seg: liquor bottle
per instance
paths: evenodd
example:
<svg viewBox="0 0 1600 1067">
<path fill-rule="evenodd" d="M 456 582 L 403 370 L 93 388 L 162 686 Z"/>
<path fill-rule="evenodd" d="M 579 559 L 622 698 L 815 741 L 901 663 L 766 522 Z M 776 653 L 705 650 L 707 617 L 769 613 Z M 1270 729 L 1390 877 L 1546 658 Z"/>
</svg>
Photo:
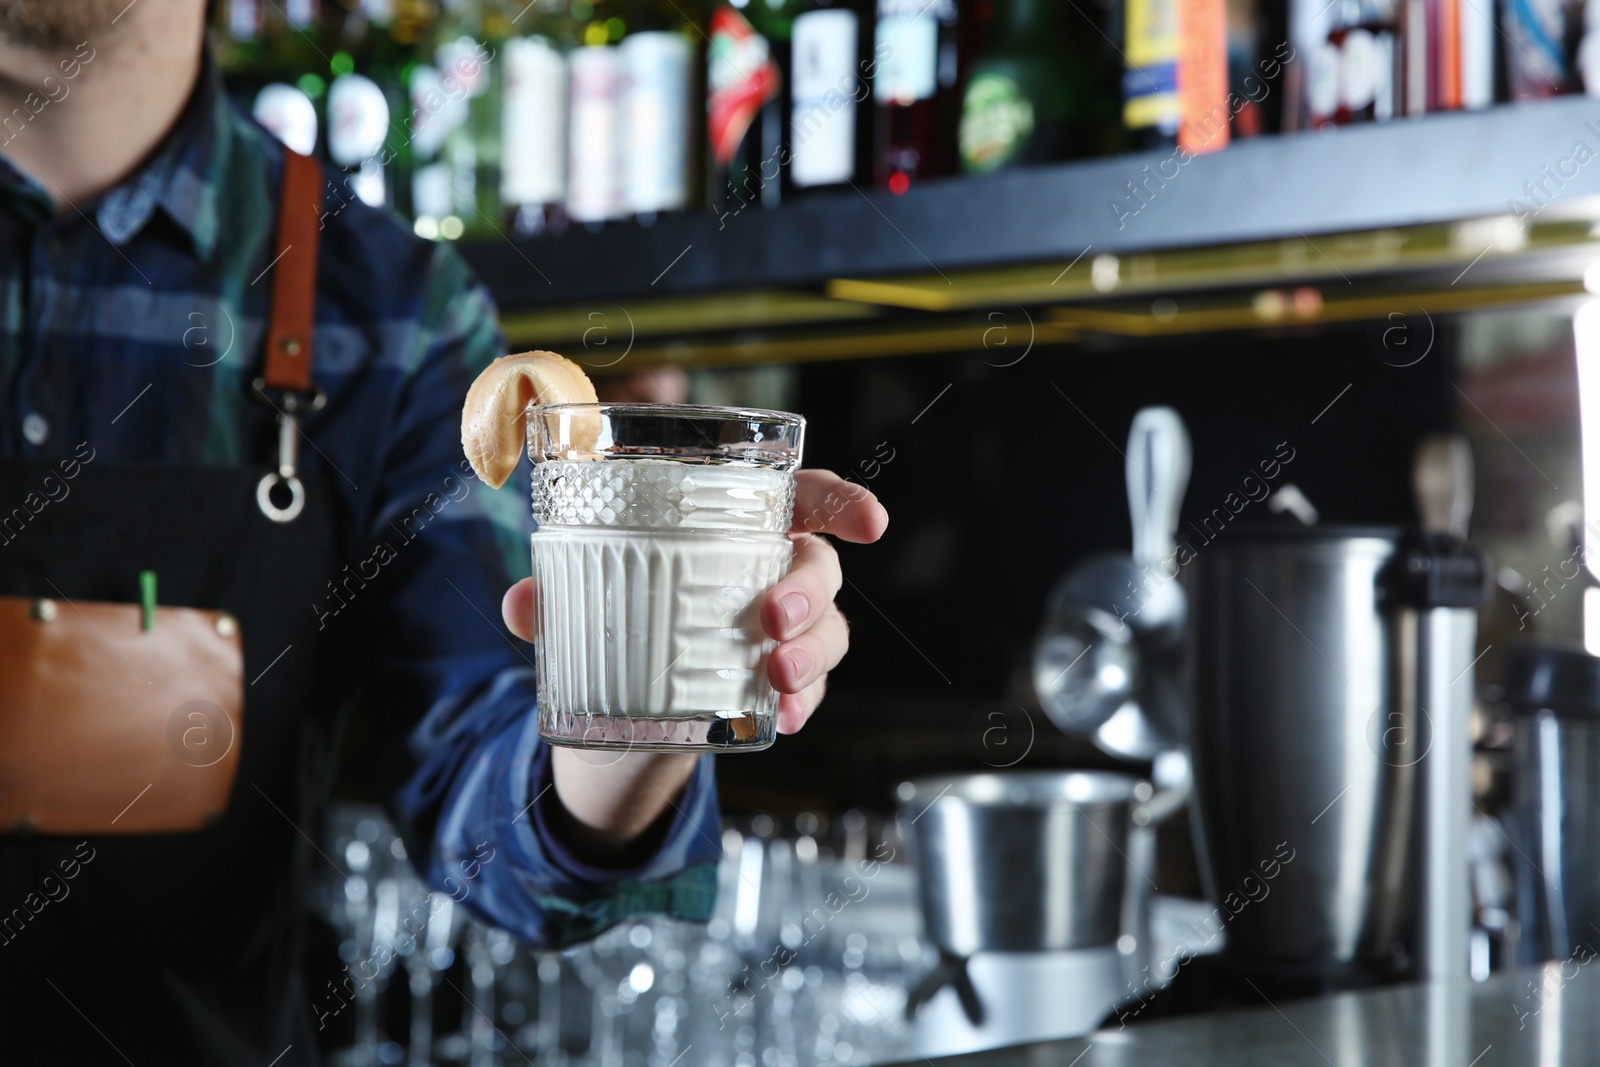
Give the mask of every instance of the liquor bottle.
<svg viewBox="0 0 1600 1067">
<path fill-rule="evenodd" d="M 690 118 L 697 112 L 697 44 L 703 32 L 676 0 L 632 4 L 618 52 L 622 67 L 620 122 L 621 195 L 624 209 L 648 224 L 660 213 L 689 208 L 696 185 L 695 160 L 699 159 L 698 123 Z"/>
<path fill-rule="evenodd" d="M 457 39 L 458 55 L 475 50 L 477 55 L 471 60 L 456 60 L 456 67 L 475 65 L 483 74 L 468 93 L 468 120 L 453 131 L 446 141 L 445 152 L 457 198 L 457 211 L 462 223 L 461 236 L 499 236 L 503 207 L 500 201 L 503 65 L 490 60 L 495 50 L 503 47 L 503 42 L 486 33 L 484 39 Z M 451 238 L 454 228 L 441 223 L 441 236 Z"/>
<path fill-rule="evenodd" d="M 1175 147 L 1181 116 L 1177 79 L 1179 45 L 1176 0 L 1125 0 L 1125 53 L 1127 65 L 1123 80 L 1124 118 L 1130 148 L 1137 150 Z"/>
<path fill-rule="evenodd" d="M 1493 5 L 1481 5 L 1472 0 L 1427 0 L 1420 13 L 1406 8 L 1406 31 L 1419 27 L 1427 45 L 1417 53 L 1423 66 L 1407 77 L 1408 91 L 1413 80 L 1417 83 L 1415 95 L 1426 100 L 1426 110 L 1474 109 L 1492 105 L 1495 93 L 1496 30 Z M 1513 56 L 1521 67 L 1531 58 L 1535 64 L 1553 53 L 1564 68 L 1571 56 L 1569 35 L 1576 22 L 1565 22 L 1569 28 L 1563 35 L 1542 41 L 1536 50 L 1546 56 L 1530 57 L 1520 52 L 1515 34 L 1539 21 L 1538 6 L 1533 4 L 1508 5 L 1508 67 Z M 1590 9 L 1587 4 L 1563 5 L 1567 12 Z M 1556 82 L 1546 82 L 1545 91 L 1558 91 Z"/>
<path fill-rule="evenodd" d="M 1461 106 L 1466 109 L 1479 109 L 1491 106 L 1495 102 L 1497 34 L 1493 3 L 1466 2 L 1461 5 L 1460 16 L 1461 51 L 1460 58 Z M 1585 5 L 1585 12 L 1593 10 L 1595 6 L 1591 3 Z"/>
<path fill-rule="evenodd" d="M 1304 116 L 1303 127 L 1314 130 L 1333 125 L 1339 107 L 1342 58 L 1342 52 L 1333 38 L 1339 27 L 1330 7 L 1319 13 L 1313 25 L 1302 31 L 1308 43 L 1303 74 Z M 1294 0 L 1298 7 L 1307 7 L 1312 0 Z"/>
<path fill-rule="evenodd" d="M 524 236 L 565 226 L 568 67 L 564 47 L 576 41 L 577 23 L 566 15 L 564 3 L 558 11 L 529 11 L 516 24 L 527 33 L 505 40 L 501 54 L 503 77 L 500 195 L 511 231 Z"/>
<path fill-rule="evenodd" d="M 838 0 L 817 0 L 793 18 L 790 54 L 790 180 L 795 189 L 863 181 L 870 167 L 870 108 L 862 58 L 865 49 L 867 24 L 860 11 Z"/>
<path fill-rule="evenodd" d="M 1573 65 L 1577 80 L 1585 93 L 1592 97 L 1600 97 L 1600 0 L 1584 0 L 1582 21 L 1583 31 L 1574 54 Z"/>
<path fill-rule="evenodd" d="M 271 81 L 276 73 L 273 67 L 274 59 L 268 38 L 266 22 L 266 8 L 264 0 L 225 0 L 216 8 L 215 29 L 215 56 L 228 92 L 247 101 L 265 84 Z"/>
<path fill-rule="evenodd" d="M 328 70 L 332 78 L 327 91 L 327 152 L 331 161 L 346 171 L 349 190 L 372 206 L 389 205 L 407 214 L 410 200 L 410 131 L 400 117 L 407 109 L 406 84 L 420 37 L 428 30 L 432 8 L 418 0 L 360 0 L 359 5 L 347 10 L 334 37 L 337 50 L 329 57 Z"/>
<path fill-rule="evenodd" d="M 354 58 L 342 50 L 331 57 L 329 67 L 332 76 L 327 95 L 327 151 L 330 160 L 345 171 L 349 190 L 362 201 L 373 206 L 382 206 L 388 199 L 382 152 L 388 137 L 391 112 L 385 90 L 368 75 L 356 72 Z"/>
<path fill-rule="evenodd" d="M 1243 138 L 1285 131 L 1285 103 L 1288 83 L 1287 64 L 1296 53 L 1290 39 L 1290 5 L 1284 0 L 1228 0 L 1227 59 L 1229 83 L 1236 109 L 1233 118 L 1232 136 Z"/>
<path fill-rule="evenodd" d="M 722 216 L 738 213 L 753 203 L 772 208 L 780 201 L 788 149 L 784 142 L 786 112 L 782 103 L 783 76 L 779 63 L 779 50 L 787 51 L 789 25 L 780 6 L 775 12 L 766 0 L 756 0 L 745 10 L 763 23 L 759 29 L 743 12 L 730 6 L 718 6 L 710 18 L 707 97 L 708 205 Z"/>
<path fill-rule="evenodd" d="M 1581 16 L 1571 5 L 1558 0 L 1502 0 L 1500 10 L 1506 48 L 1504 54 L 1508 95 L 1512 101 L 1535 100 L 1580 88 L 1580 79 L 1564 43 L 1587 28 L 1589 5 L 1585 4 Z M 1582 58 L 1587 59 L 1589 49 L 1583 49 Z"/>
<path fill-rule="evenodd" d="M 1179 147 L 1195 154 L 1220 150 L 1230 142 L 1232 113 L 1229 98 L 1227 59 L 1227 23 L 1226 0 L 1177 0 L 1177 19 L 1179 36 L 1178 81 L 1181 116 L 1178 139 Z"/>
<path fill-rule="evenodd" d="M 1262 106 L 1271 96 L 1263 89 L 1262 74 L 1255 69 L 1258 50 L 1263 43 L 1260 38 L 1261 9 L 1264 5 L 1255 0 L 1227 0 L 1227 70 L 1230 93 L 1237 104 L 1232 116 L 1232 132 L 1234 137 L 1253 137 L 1263 132 L 1264 118 Z"/>
<path fill-rule="evenodd" d="M 319 118 L 315 103 L 300 87 L 282 82 L 271 82 L 262 87 L 255 97 L 251 108 L 252 117 L 280 140 L 289 150 L 305 155 L 315 155 L 318 146 Z"/>
<path fill-rule="evenodd" d="M 281 15 L 281 41 L 275 45 L 274 51 L 280 58 L 276 76 L 293 84 L 320 106 L 325 94 L 327 82 L 321 73 L 325 68 L 327 55 L 330 50 L 329 33 L 332 21 L 321 0 L 287 0 L 281 5 L 269 3 L 269 24 L 273 13 Z"/>
<path fill-rule="evenodd" d="M 1123 152 L 1125 144 L 1122 89 L 1125 70 L 1124 58 L 1112 42 L 1123 40 L 1122 4 L 1113 0 L 1104 5 L 1070 6 L 1061 11 L 1062 37 L 1059 47 L 1071 68 L 1066 75 L 1072 91 L 1072 102 L 1064 137 L 1063 159 L 1075 159 L 1111 156 Z"/>
<path fill-rule="evenodd" d="M 958 94 L 958 11 L 956 0 L 878 0 L 872 60 L 875 134 L 874 171 L 876 184 L 902 194 L 914 180 L 954 172 L 957 162 Z"/>
<path fill-rule="evenodd" d="M 985 47 L 973 63 L 966 89 L 960 131 L 962 163 L 967 172 L 980 173 L 1015 165 L 1026 165 L 1093 153 L 1099 147 L 1094 133 L 1095 105 L 1093 74 L 1086 56 L 1063 56 L 1057 6 L 1047 0 L 997 0 Z"/>
<path fill-rule="evenodd" d="M 1314 40 L 1306 74 L 1306 127 L 1311 129 L 1370 121 L 1384 121 L 1407 109 L 1404 66 L 1396 6 L 1389 0 L 1337 0 L 1323 16 L 1327 25 Z"/>
<path fill-rule="evenodd" d="M 623 65 L 617 48 L 608 44 L 593 44 L 575 48 L 570 57 L 570 105 L 567 212 L 574 221 L 595 224 L 624 214 L 619 155 L 623 76 Z"/>
<path fill-rule="evenodd" d="M 226 18 L 231 48 L 231 77 L 247 83 L 253 117 L 292 150 L 309 155 L 317 151 L 320 120 L 317 107 L 327 83 L 314 72 L 319 66 L 320 5 L 314 0 L 293 0 L 283 5 L 262 6 L 254 0 L 235 0 L 226 6 Z M 241 62 L 241 49 L 254 52 L 253 62 Z"/>
<path fill-rule="evenodd" d="M 460 27 L 452 26 L 446 29 L 447 38 L 436 45 L 431 63 L 417 65 L 409 77 L 411 174 L 411 206 L 414 230 L 421 236 L 454 240 L 465 234 L 469 220 L 477 221 L 477 157 L 470 125 L 472 100 L 488 91 L 491 61 L 486 46 L 468 35 L 455 36 Z"/>
<path fill-rule="evenodd" d="M 261 0 L 224 0 L 212 8 L 213 20 L 211 40 L 214 44 L 214 55 L 226 92 L 245 103 L 252 101 L 263 87 L 274 82 L 293 81 L 291 72 L 296 69 L 289 52 L 295 43 L 285 31 L 283 9 Z M 306 0 L 300 0 L 295 9 L 300 10 Z M 314 18 L 309 28 L 315 32 Z"/>
<path fill-rule="evenodd" d="M 281 8 L 285 21 L 292 30 L 302 32 L 316 25 L 320 16 L 321 0 L 284 0 Z"/>
<path fill-rule="evenodd" d="M 429 197 L 428 207 L 438 209 L 447 189 L 451 209 L 437 220 L 437 236 L 445 240 L 502 235 L 501 172 L 503 63 L 495 61 L 512 31 L 511 14 L 494 0 L 454 0 L 446 5 L 437 30 L 434 63 L 451 94 L 465 101 L 465 117 L 456 111 L 437 153 L 444 170 L 428 174 L 423 192 Z"/>
<path fill-rule="evenodd" d="M 1126 68 L 1123 81 L 1124 119 L 1129 145 L 1135 150 L 1178 147 L 1192 154 L 1219 150 L 1229 143 L 1231 114 L 1228 96 L 1227 53 L 1227 21 L 1224 0 L 1125 0 Z"/>
<path fill-rule="evenodd" d="M 1398 29 L 1394 5 L 1386 0 L 1342 0 L 1336 18 L 1336 27 L 1329 35 L 1329 45 L 1337 52 L 1338 75 L 1338 95 L 1332 122 L 1338 125 L 1369 121 L 1387 121 L 1397 113 Z"/>
</svg>

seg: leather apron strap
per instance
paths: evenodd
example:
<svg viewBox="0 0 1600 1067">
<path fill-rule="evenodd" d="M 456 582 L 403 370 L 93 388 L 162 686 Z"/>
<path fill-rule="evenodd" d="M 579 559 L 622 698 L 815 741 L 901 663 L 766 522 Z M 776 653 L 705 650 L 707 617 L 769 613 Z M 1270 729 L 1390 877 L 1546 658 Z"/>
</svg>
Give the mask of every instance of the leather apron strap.
<svg viewBox="0 0 1600 1067">
<path fill-rule="evenodd" d="M 265 358 L 262 379 L 265 388 L 293 393 L 312 393 L 312 345 L 318 244 L 321 226 L 322 174 L 320 165 L 311 158 L 285 149 Z"/>
<path fill-rule="evenodd" d="M 312 381 L 313 339 L 317 255 L 321 226 L 322 170 L 316 160 L 285 149 L 281 196 L 263 372 L 253 385 L 257 396 L 275 409 L 278 417 L 278 450 L 276 470 L 263 476 L 257 487 L 257 505 L 263 514 L 276 523 L 293 522 L 304 510 L 305 490 L 297 474 L 300 412 L 319 410 L 326 398 Z M 288 500 L 283 503 L 281 489 L 287 489 Z"/>
</svg>

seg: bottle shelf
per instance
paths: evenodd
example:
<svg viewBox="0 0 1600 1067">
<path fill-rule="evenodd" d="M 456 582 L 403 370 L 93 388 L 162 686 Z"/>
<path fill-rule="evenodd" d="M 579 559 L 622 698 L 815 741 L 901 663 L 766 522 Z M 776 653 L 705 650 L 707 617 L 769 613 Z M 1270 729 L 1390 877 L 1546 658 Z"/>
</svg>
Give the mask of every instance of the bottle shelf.
<svg viewBox="0 0 1600 1067">
<path fill-rule="evenodd" d="M 1162 151 L 927 183 L 902 196 L 846 187 L 772 208 L 663 217 L 651 227 L 628 221 L 521 240 L 491 238 L 463 244 L 463 251 L 495 294 L 511 343 L 593 348 L 629 340 L 632 367 L 651 361 L 727 363 L 943 349 L 920 335 L 961 333 L 972 347 L 983 309 L 1016 307 L 1060 341 L 1087 331 L 1147 334 L 1323 321 L 1332 316 L 1383 318 L 1386 299 L 1445 314 L 1490 304 L 1548 301 L 1582 292 L 1583 271 L 1600 256 L 1592 231 L 1600 210 L 1600 109 L 1585 97 L 1246 141 L 1187 162 Z"/>
</svg>

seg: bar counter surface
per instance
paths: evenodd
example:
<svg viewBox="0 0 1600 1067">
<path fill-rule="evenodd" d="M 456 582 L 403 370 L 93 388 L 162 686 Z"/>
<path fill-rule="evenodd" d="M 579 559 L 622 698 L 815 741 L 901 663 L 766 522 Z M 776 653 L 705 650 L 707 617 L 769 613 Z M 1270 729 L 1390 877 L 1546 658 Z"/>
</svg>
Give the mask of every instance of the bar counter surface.
<svg viewBox="0 0 1600 1067">
<path fill-rule="evenodd" d="M 1585 1067 L 1600 1062 L 1600 979 L 1589 955 L 1546 966 L 1497 974 L 1482 983 L 1407 985 L 1264 1006 L 1127 1025 L 1120 1030 L 1115 1023 L 1085 1038 L 1039 1043 L 945 1058 L 906 1061 L 944 1067 L 1352 1067 Z"/>
</svg>

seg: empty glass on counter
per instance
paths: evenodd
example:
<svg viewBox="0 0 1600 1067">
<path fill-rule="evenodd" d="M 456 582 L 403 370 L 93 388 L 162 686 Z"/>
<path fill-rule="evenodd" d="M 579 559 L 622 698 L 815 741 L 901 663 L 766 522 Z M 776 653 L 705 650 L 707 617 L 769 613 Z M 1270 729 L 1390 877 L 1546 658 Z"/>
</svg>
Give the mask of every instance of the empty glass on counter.
<svg viewBox="0 0 1600 1067">
<path fill-rule="evenodd" d="M 338 869 L 314 893 L 313 908 L 338 934 L 339 975 L 311 988 L 311 1008 L 319 1030 L 338 1025 L 353 1030 L 353 1045 L 333 1061 L 340 1067 L 365 1067 L 370 1064 L 400 1064 L 404 1047 L 386 1032 L 381 1007 L 400 958 L 413 952 L 415 939 L 401 917 L 427 896 L 427 889 L 412 873 L 402 841 L 379 808 L 363 805 L 342 805 L 330 810 L 327 821 L 328 858 Z"/>
<path fill-rule="evenodd" d="M 343 870 L 327 869 L 314 895 L 316 909 L 340 935 L 340 960 L 331 970 L 349 979 L 350 1016 L 341 1015 L 333 998 L 339 978 L 314 1003 L 327 1029 L 347 1039 L 329 1058 L 341 1067 L 375 1064 L 459 1064 L 468 1067 L 535 1062 L 541 1067 L 840 1067 L 917 1058 L 903 1018 L 907 989 L 929 963 L 920 939 L 913 878 L 889 826 L 875 826 L 857 811 L 832 821 L 803 814 L 787 826 L 767 815 L 730 824 L 723 836 L 717 911 L 705 925 L 652 916 L 621 923 L 588 943 L 560 952 L 535 952 L 471 917 L 465 907 L 417 881 L 394 830 L 374 807 L 336 805 L 329 818 L 324 850 Z M 410 982 L 388 981 L 401 965 Z"/>
</svg>

